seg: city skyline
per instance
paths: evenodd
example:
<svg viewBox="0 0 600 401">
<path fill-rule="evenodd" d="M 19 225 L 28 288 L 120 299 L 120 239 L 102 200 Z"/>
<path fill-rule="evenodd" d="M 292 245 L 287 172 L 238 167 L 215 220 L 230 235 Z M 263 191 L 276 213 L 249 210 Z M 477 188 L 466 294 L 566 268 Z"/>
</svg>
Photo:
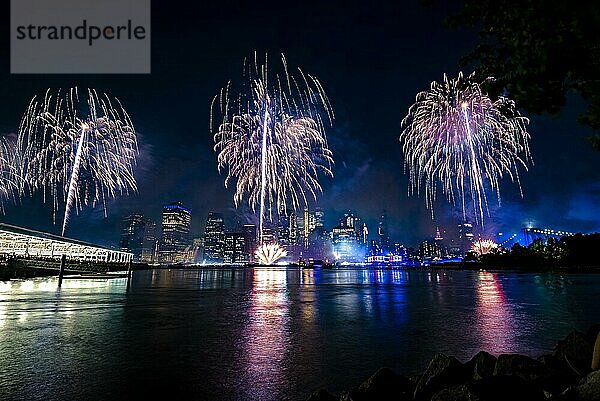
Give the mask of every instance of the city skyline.
<svg viewBox="0 0 600 401">
<path fill-rule="evenodd" d="M 352 36 L 342 41 L 338 51 L 331 51 L 353 18 L 373 27 L 368 18 L 374 11 L 351 5 L 346 16 L 326 26 L 316 18 L 312 22 L 315 32 L 301 40 L 282 24 L 275 27 L 287 37 L 284 43 L 251 30 L 246 38 L 224 38 L 229 50 L 225 52 L 210 46 L 210 15 L 225 11 L 215 4 L 200 11 L 199 16 L 208 23 L 206 28 L 191 31 L 182 43 L 191 46 L 205 46 L 207 50 L 189 60 L 189 53 L 167 48 L 169 42 L 176 39 L 169 30 L 174 22 L 165 17 L 190 18 L 171 6 L 157 4 L 156 13 L 164 15 L 153 24 L 154 45 L 182 70 L 177 78 L 170 73 L 170 64 L 156 59 L 151 77 L 87 76 L 19 77 L 1 73 L 0 78 L 7 89 L 2 98 L 6 106 L 0 113 L 0 127 L 4 133 L 13 133 L 30 97 L 48 87 L 89 86 L 106 91 L 119 98 L 128 109 L 140 135 L 140 159 L 136 173 L 139 183 L 139 195 L 111 200 L 107 218 L 101 210 L 83 209 L 66 235 L 105 245 L 116 245 L 114 235 L 124 214 L 137 209 L 157 221 L 159 216 L 155 203 L 164 204 L 178 198 L 201 216 L 214 209 L 244 219 L 250 214 L 245 210 L 234 210 L 231 191 L 223 188 L 223 177 L 217 172 L 208 125 L 208 104 L 220 87 L 239 72 L 240 60 L 255 51 L 285 52 L 294 65 L 301 64 L 320 78 L 332 102 L 337 117 L 328 135 L 335 159 L 334 178 L 322 180 L 324 190 L 317 203 L 325 212 L 328 226 L 334 223 L 337 215 L 349 209 L 360 210 L 372 226 L 382 209 L 388 212 L 393 236 L 406 243 L 416 243 L 435 226 L 447 226 L 456 220 L 457 210 L 444 205 L 433 222 L 421 198 L 407 196 L 408 180 L 404 172 L 398 135 L 401 121 L 417 92 L 425 89 L 445 71 L 453 75 L 463 69 L 457 61 L 475 41 L 474 31 L 446 29 L 442 19 L 456 7 L 449 5 L 432 8 L 412 5 L 406 7 L 382 6 L 389 15 L 406 15 L 407 26 L 381 25 L 369 30 L 365 37 Z M 485 229 L 492 232 L 516 230 L 530 222 L 535 226 L 549 226 L 571 231 L 591 232 L 600 229 L 600 212 L 592 206 L 598 202 L 598 176 L 592 167 L 600 157 L 584 139 L 593 131 L 575 124 L 576 115 L 583 104 L 579 98 L 570 95 L 567 109 L 558 117 L 527 115 L 531 120 L 533 167 L 521 177 L 524 199 L 510 186 L 503 193 L 502 206 L 491 205 L 492 218 L 486 219 Z M 18 206 L 7 205 L 2 221 L 56 233 L 60 228 L 52 224 L 50 205 L 43 205 L 39 198 L 25 200 Z M 411 15 L 428 17 L 432 21 L 427 37 L 404 43 L 391 42 L 386 33 L 393 33 L 396 37 L 413 30 Z M 382 73 L 363 77 L 362 73 L 368 60 Z M 251 10 L 242 8 L 229 15 L 235 20 Z M 202 221 L 192 221 L 192 231 L 201 231 Z M 322 36 L 326 29 L 334 31 L 332 40 Z M 318 15 L 326 15 L 328 5 L 314 11 Z M 373 48 L 360 45 L 374 40 L 380 44 Z"/>
<path fill-rule="evenodd" d="M 514 245 L 528 246 L 538 239 L 545 242 L 550 238 L 558 240 L 565 236 L 572 236 L 576 233 L 553 228 L 524 226 L 513 232 L 503 232 L 487 235 L 477 231 L 477 226 L 469 222 L 459 222 L 451 227 L 437 226 L 415 243 L 407 243 L 390 235 L 390 227 L 385 211 L 379 214 L 376 224 L 369 229 L 363 216 L 354 209 L 334 217 L 338 220 L 331 227 L 325 224 L 325 213 L 319 208 L 312 210 L 306 208 L 299 213 L 291 212 L 285 215 L 280 215 L 278 220 L 267 225 L 264 230 L 265 243 L 279 245 L 287 254 L 280 260 L 286 264 L 312 260 L 334 263 L 378 264 L 383 263 L 418 265 L 433 262 L 455 262 L 462 259 L 469 252 L 481 253 L 481 249 L 488 247 L 510 250 Z M 228 221 L 222 212 L 214 211 L 194 219 L 205 221 L 203 232 L 192 232 L 189 228 L 193 216 L 192 211 L 178 201 L 164 205 L 160 226 L 143 214 L 135 212 L 122 216 L 118 250 L 132 253 L 134 262 L 169 265 L 174 264 L 245 265 L 259 262 L 256 257 L 259 240 L 257 225 L 238 221 Z"/>
</svg>

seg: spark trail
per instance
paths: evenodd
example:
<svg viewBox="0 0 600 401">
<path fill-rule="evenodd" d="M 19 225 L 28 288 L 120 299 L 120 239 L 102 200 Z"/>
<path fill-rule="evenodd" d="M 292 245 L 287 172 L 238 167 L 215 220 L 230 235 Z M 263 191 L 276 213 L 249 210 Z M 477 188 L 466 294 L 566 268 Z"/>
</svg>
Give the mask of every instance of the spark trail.
<svg viewBox="0 0 600 401">
<path fill-rule="evenodd" d="M 287 208 L 295 210 L 308 203 L 308 198 L 315 198 L 322 190 L 319 180 L 319 175 L 332 176 L 333 159 L 325 135 L 326 126 L 330 126 L 334 117 L 330 103 L 319 80 L 299 69 L 293 74 L 289 71 L 285 56 L 281 56 L 281 71 L 275 74 L 270 71 L 267 56 L 261 63 L 255 54 L 253 62 L 244 62 L 243 74 L 244 79 L 238 90 L 234 90 L 230 82 L 214 99 L 211 105 L 211 120 L 210 129 L 214 133 L 215 149 L 219 171 L 227 170 L 226 187 L 235 182 L 234 202 L 237 207 L 245 200 L 255 213 L 259 209 L 259 244 L 263 245 L 263 232 L 266 217 L 272 221 L 273 214 L 285 213 Z"/>
<path fill-rule="evenodd" d="M 28 193 L 41 192 L 45 201 L 48 196 L 52 197 L 54 220 L 62 200 L 65 204 L 61 234 L 64 235 L 72 212 L 86 205 L 94 207 L 101 202 L 106 213 L 106 200 L 138 191 L 134 173 L 138 150 L 135 130 L 131 119 L 118 100 L 89 88 L 82 96 L 75 87 L 65 91 L 47 91 L 44 97 L 34 97 L 24 115 L 19 130 L 18 151 L 21 162 L 21 170 Z"/>
<path fill-rule="evenodd" d="M 483 225 L 484 215 L 489 213 L 487 192 L 494 193 L 500 203 L 500 181 L 505 175 L 518 185 L 522 197 L 518 168 L 528 169 L 531 158 L 529 147 L 528 119 L 520 115 L 513 101 L 501 96 L 495 102 L 481 89 L 481 85 L 472 74 L 465 78 L 461 72 L 456 79 L 449 79 L 445 74 L 442 82 L 432 82 L 430 90 L 419 93 L 402 122 L 400 140 L 405 159 L 405 168 L 409 175 L 409 194 L 420 193 L 424 188 L 426 204 L 432 214 L 439 184 L 450 203 L 454 205 L 460 204 L 465 220 L 470 208 L 477 222 Z"/>
</svg>

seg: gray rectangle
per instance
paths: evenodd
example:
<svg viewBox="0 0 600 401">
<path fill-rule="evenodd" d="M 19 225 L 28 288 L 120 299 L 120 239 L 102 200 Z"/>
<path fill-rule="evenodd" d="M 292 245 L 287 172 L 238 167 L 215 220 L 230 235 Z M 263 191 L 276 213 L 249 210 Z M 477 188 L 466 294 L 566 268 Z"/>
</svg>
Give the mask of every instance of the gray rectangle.
<svg viewBox="0 0 600 401">
<path fill-rule="evenodd" d="M 116 73 L 143 74 L 151 73 L 150 0 L 11 0 L 11 74 L 112 74 Z"/>
</svg>

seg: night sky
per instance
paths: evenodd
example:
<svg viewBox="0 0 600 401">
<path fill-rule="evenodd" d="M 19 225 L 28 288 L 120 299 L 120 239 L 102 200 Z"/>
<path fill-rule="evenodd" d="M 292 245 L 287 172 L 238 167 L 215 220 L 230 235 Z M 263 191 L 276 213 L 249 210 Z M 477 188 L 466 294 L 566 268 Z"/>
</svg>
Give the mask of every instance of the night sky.
<svg viewBox="0 0 600 401">
<path fill-rule="evenodd" d="M 118 97 L 131 115 L 139 133 L 140 155 L 138 173 L 139 194 L 110 202 L 106 219 L 102 210 L 85 210 L 73 219 L 66 235 L 111 246 L 117 243 L 120 217 L 137 210 L 159 221 L 162 205 L 179 199 L 192 210 L 192 230 L 201 233 L 208 210 L 226 211 L 232 224 L 244 214 L 233 210 L 232 189 L 226 190 L 216 168 L 212 136 L 208 129 L 210 100 L 228 80 L 240 81 L 243 59 L 254 52 L 285 53 L 289 64 L 317 76 L 325 87 L 337 116 L 327 136 L 335 157 L 334 179 L 323 179 L 324 192 L 315 204 L 325 209 L 327 227 L 335 225 L 340 214 L 349 209 L 355 210 L 375 230 L 373 223 L 382 210 L 388 211 L 392 239 L 412 245 L 434 232 L 436 225 L 449 229 L 457 223 L 458 214 L 452 207 L 441 202 L 434 222 L 422 198 L 408 197 L 399 138 L 400 123 L 418 91 L 426 90 L 432 80 L 440 80 L 444 72 L 454 77 L 460 70 L 459 59 L 479 41 L 475 30 L 446 28 L 442 20 L 459 9 L 455 2 L 440 2 L 432 7 L 410 2 L 319 2 L 271 3 L 207 2 L 154 1 L 152 5 L 152 75 L 10 75 L 9 70 L 9 4 L 4 2 L 4 30 L 0 71 L 0 133 L 14 133 L 29 99 L 49 87 L 90 86 Z M 529 115 L 534 166 L 522 174 L 523 200 L 516 186 L 504 181 L 502 207 L 493 206 L 485 227 L 485 232 L 513 232 L 526 224 L 582 232 L 600 231 L 600 155 L 584 140 L 592 131 L 574 122 L 583 105 L 578 97 L 571 96 L 566 110 L 558 117 Z M 1 221 L 59 233 L 61 224 L 52 225 L 51 204 L 42 205 L 39 199 L 29 199 L 16 206 L 9 206 Z M 470 73 L 473 67 L 464 67 L 465 73 Z"/>
</svg>

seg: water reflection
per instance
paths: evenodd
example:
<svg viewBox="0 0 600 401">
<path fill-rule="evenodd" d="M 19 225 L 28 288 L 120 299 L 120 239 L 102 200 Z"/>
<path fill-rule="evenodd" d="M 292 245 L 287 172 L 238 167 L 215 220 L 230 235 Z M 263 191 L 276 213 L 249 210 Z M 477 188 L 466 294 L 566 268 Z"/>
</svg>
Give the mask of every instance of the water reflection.
<svg viewBox="0 0 600 401">
<path fill-rule="evenodd" d="M 482 348 L 494 353 L 523 352 L 535 357 L 550 350 L 557 340 L 574 328 L 582 330 L 600 318 L 595 302 L 600 275 L 572 275 L 566 276 L 455 271 L 340 269 L 247 269 L 213 268 L 205 269 L 139 271 L 134 274 L 131 290 L 127 293 L 124 279 L 105 280 L 66 280 L 58 290 L 56 278 L 0 282 L 0 389 L 13 392 L 3 399 L 52 399 L 58 393 L 65 399 L 96 399 L 110 388 L 109 400 L 133 399 L 158 387 L 156 377 L 169 386 L 162 386 L 172 399 L 259 400 L 305 400 L 314 389 L 326 387 L 335 392 L 354 386 L 383 365 L 405 374 L 422 371 L 432 356 L 441 351 L 465 361 Z"/>
<path fill-rule="evenodd" d="M 242 354 L 245 358 L 246 389 L 251 389 L 256 400 L 280 399 L 279 393 L 286 390 L 280 386 L 285 382 L 284 358 L 289 344 L 289 301 L 286 287 L 287 281 L 287 271 L 283 269 L 254 269 L 253 274 L 252 289 L 248 311 L 248 323 L 244 329 L 242 337 Z"/>
<path fill-rule="evenodd" d="M 517 348 L 515 328 L 515 320 L 513 315 L 516 311 L 511 309 L 509 302 L 507 300 L 497 273 L 492 273 L 484 271 L 480 271 L 477 276 L 476 289 L 476 296 L 477 304 L 475 309 L 477 330 L 481 337 L 482 343 L 481 348 L 494 353 L 499 353 L 514 352 Z"/>
</svg>

